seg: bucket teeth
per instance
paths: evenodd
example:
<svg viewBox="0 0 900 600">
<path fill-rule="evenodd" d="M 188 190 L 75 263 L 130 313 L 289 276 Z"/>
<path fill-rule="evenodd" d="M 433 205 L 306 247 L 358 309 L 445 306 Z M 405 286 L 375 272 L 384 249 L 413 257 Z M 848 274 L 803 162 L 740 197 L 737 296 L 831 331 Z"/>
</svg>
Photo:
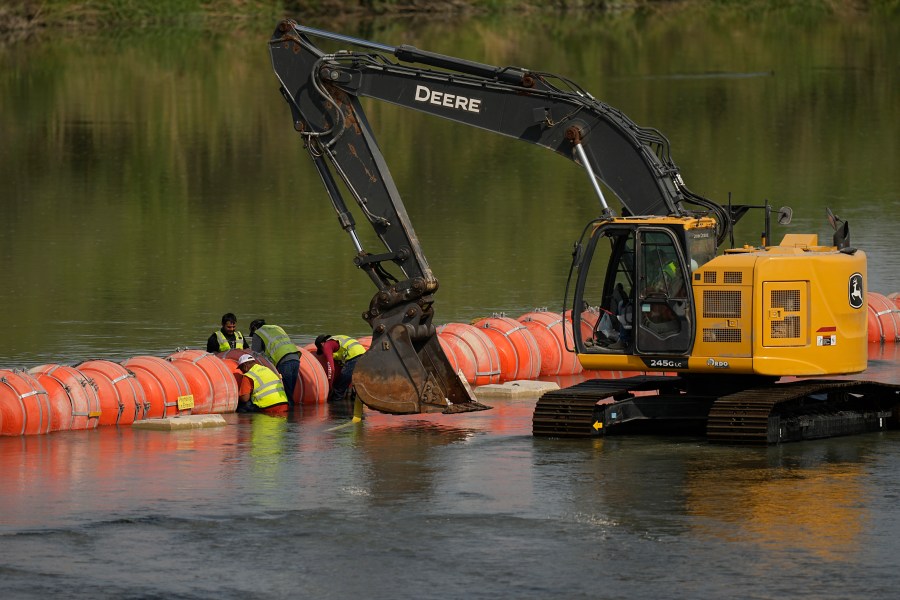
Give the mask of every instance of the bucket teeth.
<svg viewBox="0 0 900 600">
<path fill-rule="evenodd" d="M 486 410 L 490 410 L 492 407 L 480 403 L 476 401 L 456 404 L 452 404 L 446 407 L 447 408 L 441 412 L 444 414 L 453 414 Z"/>
</svg>

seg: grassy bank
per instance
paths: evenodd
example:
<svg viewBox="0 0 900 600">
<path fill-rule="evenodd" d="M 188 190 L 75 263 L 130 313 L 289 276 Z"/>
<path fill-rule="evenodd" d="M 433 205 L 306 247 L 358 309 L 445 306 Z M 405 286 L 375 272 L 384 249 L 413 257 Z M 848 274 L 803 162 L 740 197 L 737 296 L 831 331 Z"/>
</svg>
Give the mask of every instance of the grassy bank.
<svg viewBox="0 0 900 600">
<path fill-rule="evenodd" d="M 388 14 L 438 14 L 472 12 L 482 13 L 510 11 L 585 10 L 598 11 L 621 10 L 650 10 L 674 7 L 703 5 L 707 7 L 739 8 L 751 5 L 758 8 L 802 10 L 817 13 L 843 13 L 872 12 L 893 15 L 900 15 L 900 0 L 731 0 L 552 0 L 353 0 L 7 0 L 0 8 L 0 35 L 26 35 L 47 28 L 94 29 L 123 25 L 141 27 L 203 23 L 206 19 L 233 20 L 273 19 L 284 15 L 323 16 L 362 16 Z"/>
</svg>

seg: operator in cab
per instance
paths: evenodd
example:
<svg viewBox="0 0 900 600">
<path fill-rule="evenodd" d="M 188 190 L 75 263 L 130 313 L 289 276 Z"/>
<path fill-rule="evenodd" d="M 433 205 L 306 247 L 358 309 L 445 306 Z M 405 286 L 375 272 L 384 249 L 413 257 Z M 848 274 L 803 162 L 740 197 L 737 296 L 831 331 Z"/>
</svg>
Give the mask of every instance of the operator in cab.
<svg viewBox="0 0 900 600">
<path fill-rule="evenodd" d="M 238 412 L 260 412 L 268 414 L 278 414 L 287 412 L 289 408 L 288 397 L 278 375 L 266 366 L 259 364 L 251 354 L 244 354 L 237 360 L 238 367 L 243 375 L 239 389 L 238 406 Z"/>
<path fill-rule="evenodd" d="M 281 376 L 290 406 L 293 406 L 293 397 L 299 375 L 300 363 L 299 353 L 296 346 L 291 340 L 283 328 L 276 325 L 267 325 L 264 319 L 256 319 L 250 323 L 251 349 L 264 354 L 269 361 L 274 365 Z"/>
<path fill-rule="evenodd" d="M 325 369 L 330 388 L 328 402 L 344 400 L 352 384 L 353 372 L 357 361 L 366 351 L 364 346 L 357 340 L 348 336 L 321 334 L 315 340 L 316 354 Z"/>
<path fill-rule="evenodd" d="M 236 329 L 236 325 L 237 319 L 234 313 L 226 313 L 221 320 L 221 328 L 217 330 L 208 338 L 206 351 L 210 353 L 226 352 L 232 349 L 246 349 L 247 345 L 241 332 Z"/>
</svg>

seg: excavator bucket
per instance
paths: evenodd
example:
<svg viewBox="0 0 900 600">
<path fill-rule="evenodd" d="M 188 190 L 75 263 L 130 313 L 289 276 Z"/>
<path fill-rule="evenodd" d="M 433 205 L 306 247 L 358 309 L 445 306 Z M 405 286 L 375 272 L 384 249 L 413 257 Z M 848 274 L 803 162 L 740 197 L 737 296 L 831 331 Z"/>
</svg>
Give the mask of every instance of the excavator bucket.
<svg viewBox="0 0 900 600">
<path fill-rule="evenodd" d="M 477 402 L 466 381 L 454 371 L 442 349 L 433 326 L 429 325 L 416 326 L 408 324 L 394 324 L 379 335 L 374 336 L 369 350 L 359 358 L 353 373 L 353 385 L 360 400 L 371 409 L 390 414 L 410 414 L 440 412 L 447 414 L 483 410 L 492 408 Z"/>
</svg>

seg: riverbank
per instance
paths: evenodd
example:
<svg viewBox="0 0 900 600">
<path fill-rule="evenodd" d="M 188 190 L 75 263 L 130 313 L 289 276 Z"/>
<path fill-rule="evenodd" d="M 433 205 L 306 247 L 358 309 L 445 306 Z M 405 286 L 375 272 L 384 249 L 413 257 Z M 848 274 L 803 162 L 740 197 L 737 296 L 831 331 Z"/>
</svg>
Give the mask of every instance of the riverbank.
<svg viewBox="0 0 900 600">
<path fill-rule="evenodd" d="M 371 18 L 384 15 L 400 15 L 439 16 L 448 14 L 521 12 L 572 11 L 608 12 L 613 11 L 649 11 L 704 8 L 720 10 L 769 11 L 786 10 L 817 15 L 828 14 L 849 15 L 863 13 L 900 14 L 900 5 L 894 0 L 798 0 L 787 3 L 770 0 L 559 0 L 549 3 L 538 0 L 441 0 L 437 1 L 415 0 L 97 0 L 13 0 L 0 8 L 0 38 L 22 38 L 50 29 L 62 28 L 79 31 L 99 30 L 119 26 L 142 27 L 201 25 L 215 18 L 218 26 L 223 21 L 238 22 L 262 19 L 276 20 L 285 16 L 302 15 L 306 18 Z"/>
</svg>

